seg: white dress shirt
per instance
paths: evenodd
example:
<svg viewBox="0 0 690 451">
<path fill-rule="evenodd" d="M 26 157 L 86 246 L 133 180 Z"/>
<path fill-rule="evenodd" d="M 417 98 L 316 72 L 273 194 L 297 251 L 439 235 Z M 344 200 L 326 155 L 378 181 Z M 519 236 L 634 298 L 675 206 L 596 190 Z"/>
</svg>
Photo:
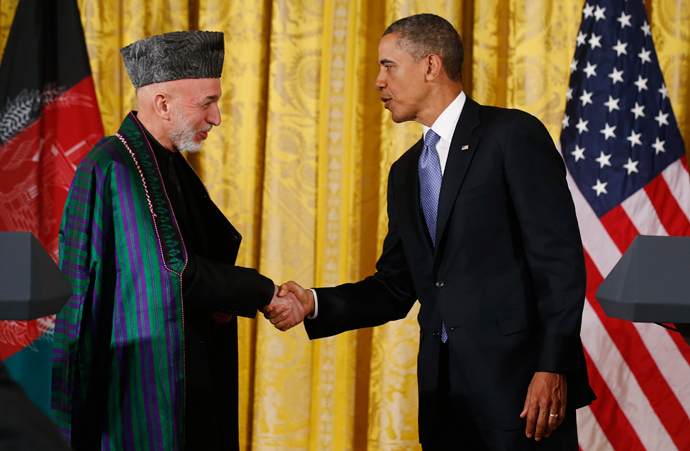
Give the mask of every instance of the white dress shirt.
<svg viewBox="0 0 690 451">
<path fill-rule="evenodd" d="M 442 174 L 444 174 L 445 168 L 449 153 L 450 145 L 460 116 L 466 100 L 466 96 L 463 90 L 456 98 L 441 114 L 434 123 L 431 128 L 440 138 L 436 144 L 436 149 L 439 155 L 440 163 Z M 424 139 L 430 128 L 423 125 L 423 133 Z"/>
</svg>

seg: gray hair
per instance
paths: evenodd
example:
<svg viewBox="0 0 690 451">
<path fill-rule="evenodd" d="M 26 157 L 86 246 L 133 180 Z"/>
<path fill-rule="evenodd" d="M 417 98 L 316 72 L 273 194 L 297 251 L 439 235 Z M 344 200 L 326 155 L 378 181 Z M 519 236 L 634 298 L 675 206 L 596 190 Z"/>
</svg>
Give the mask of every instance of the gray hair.
<svg viewBox="0 0 690 451">
<path fill-rule="evenodd" d="M 418 14 L 401 19 L 390 25 L 384 32 L 383 36 L 393 33 L 399 33 L 399 46 L 417 60 L 424 58 L 430 54 L 437 54 L 442 62 L 448 77 L 452 80 L 457 82 L 461 81 L 461 73 L 464 54 L 461 38 L 453 26 L 446 20 L 439 16 L 432 14 Z"/>
</svg>

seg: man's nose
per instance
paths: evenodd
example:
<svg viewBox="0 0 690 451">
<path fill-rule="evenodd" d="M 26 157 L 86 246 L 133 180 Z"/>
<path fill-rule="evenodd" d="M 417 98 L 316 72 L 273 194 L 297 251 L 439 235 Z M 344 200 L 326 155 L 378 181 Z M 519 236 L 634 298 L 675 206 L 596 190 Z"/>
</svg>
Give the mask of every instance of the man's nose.
<svg viewBox="0 0 690 451">
<path fill-rule="evenodd" d="M 379 76 L 377 76 L 375 83 L 375 88 L 378 90 L 382 90 L 386 87 L 386 83 L 380 73 Z"/>
<path fill-rule="evenodd" d="M 215 126 L 216 126 L 220 125 L 221 121 L 221 117 L 218 105 L 214 104 L 206 118 L 206 121 L 211 124 Z"/>
</svg>

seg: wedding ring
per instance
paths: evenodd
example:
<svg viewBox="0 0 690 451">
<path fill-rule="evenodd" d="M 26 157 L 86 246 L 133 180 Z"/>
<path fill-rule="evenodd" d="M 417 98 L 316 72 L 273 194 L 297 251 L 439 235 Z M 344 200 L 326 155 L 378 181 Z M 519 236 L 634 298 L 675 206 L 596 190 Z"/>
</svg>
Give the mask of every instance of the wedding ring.
<svg viewBox="0 0 690 451">
<path fill-rule="evenodd" d="M 548 416 L 555 418 L 559 417 L 558 416 L 558 414 L 554 414 L 552 413 Z"/>
</svg>

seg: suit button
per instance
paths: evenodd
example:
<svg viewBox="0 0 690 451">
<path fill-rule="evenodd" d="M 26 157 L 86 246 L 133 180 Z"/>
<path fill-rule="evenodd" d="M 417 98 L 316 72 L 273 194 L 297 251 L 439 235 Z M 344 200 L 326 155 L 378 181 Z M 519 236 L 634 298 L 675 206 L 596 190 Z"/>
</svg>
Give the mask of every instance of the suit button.
<svg viewBox="0 0 690 451">
<path fill-rule="evenodd" d="M 443 281 L 437 281 L 435 284 L 436 287 L 439 288 L 443 288 L 445 284 L 444 283 Z"/>
<path fill-rule="evenodd" d="M 433 335 L 434 338 L 439 338 L 440 336 L 440 332 L 438 331 L 434 331 L 432 335 Z"/>
</svg>

